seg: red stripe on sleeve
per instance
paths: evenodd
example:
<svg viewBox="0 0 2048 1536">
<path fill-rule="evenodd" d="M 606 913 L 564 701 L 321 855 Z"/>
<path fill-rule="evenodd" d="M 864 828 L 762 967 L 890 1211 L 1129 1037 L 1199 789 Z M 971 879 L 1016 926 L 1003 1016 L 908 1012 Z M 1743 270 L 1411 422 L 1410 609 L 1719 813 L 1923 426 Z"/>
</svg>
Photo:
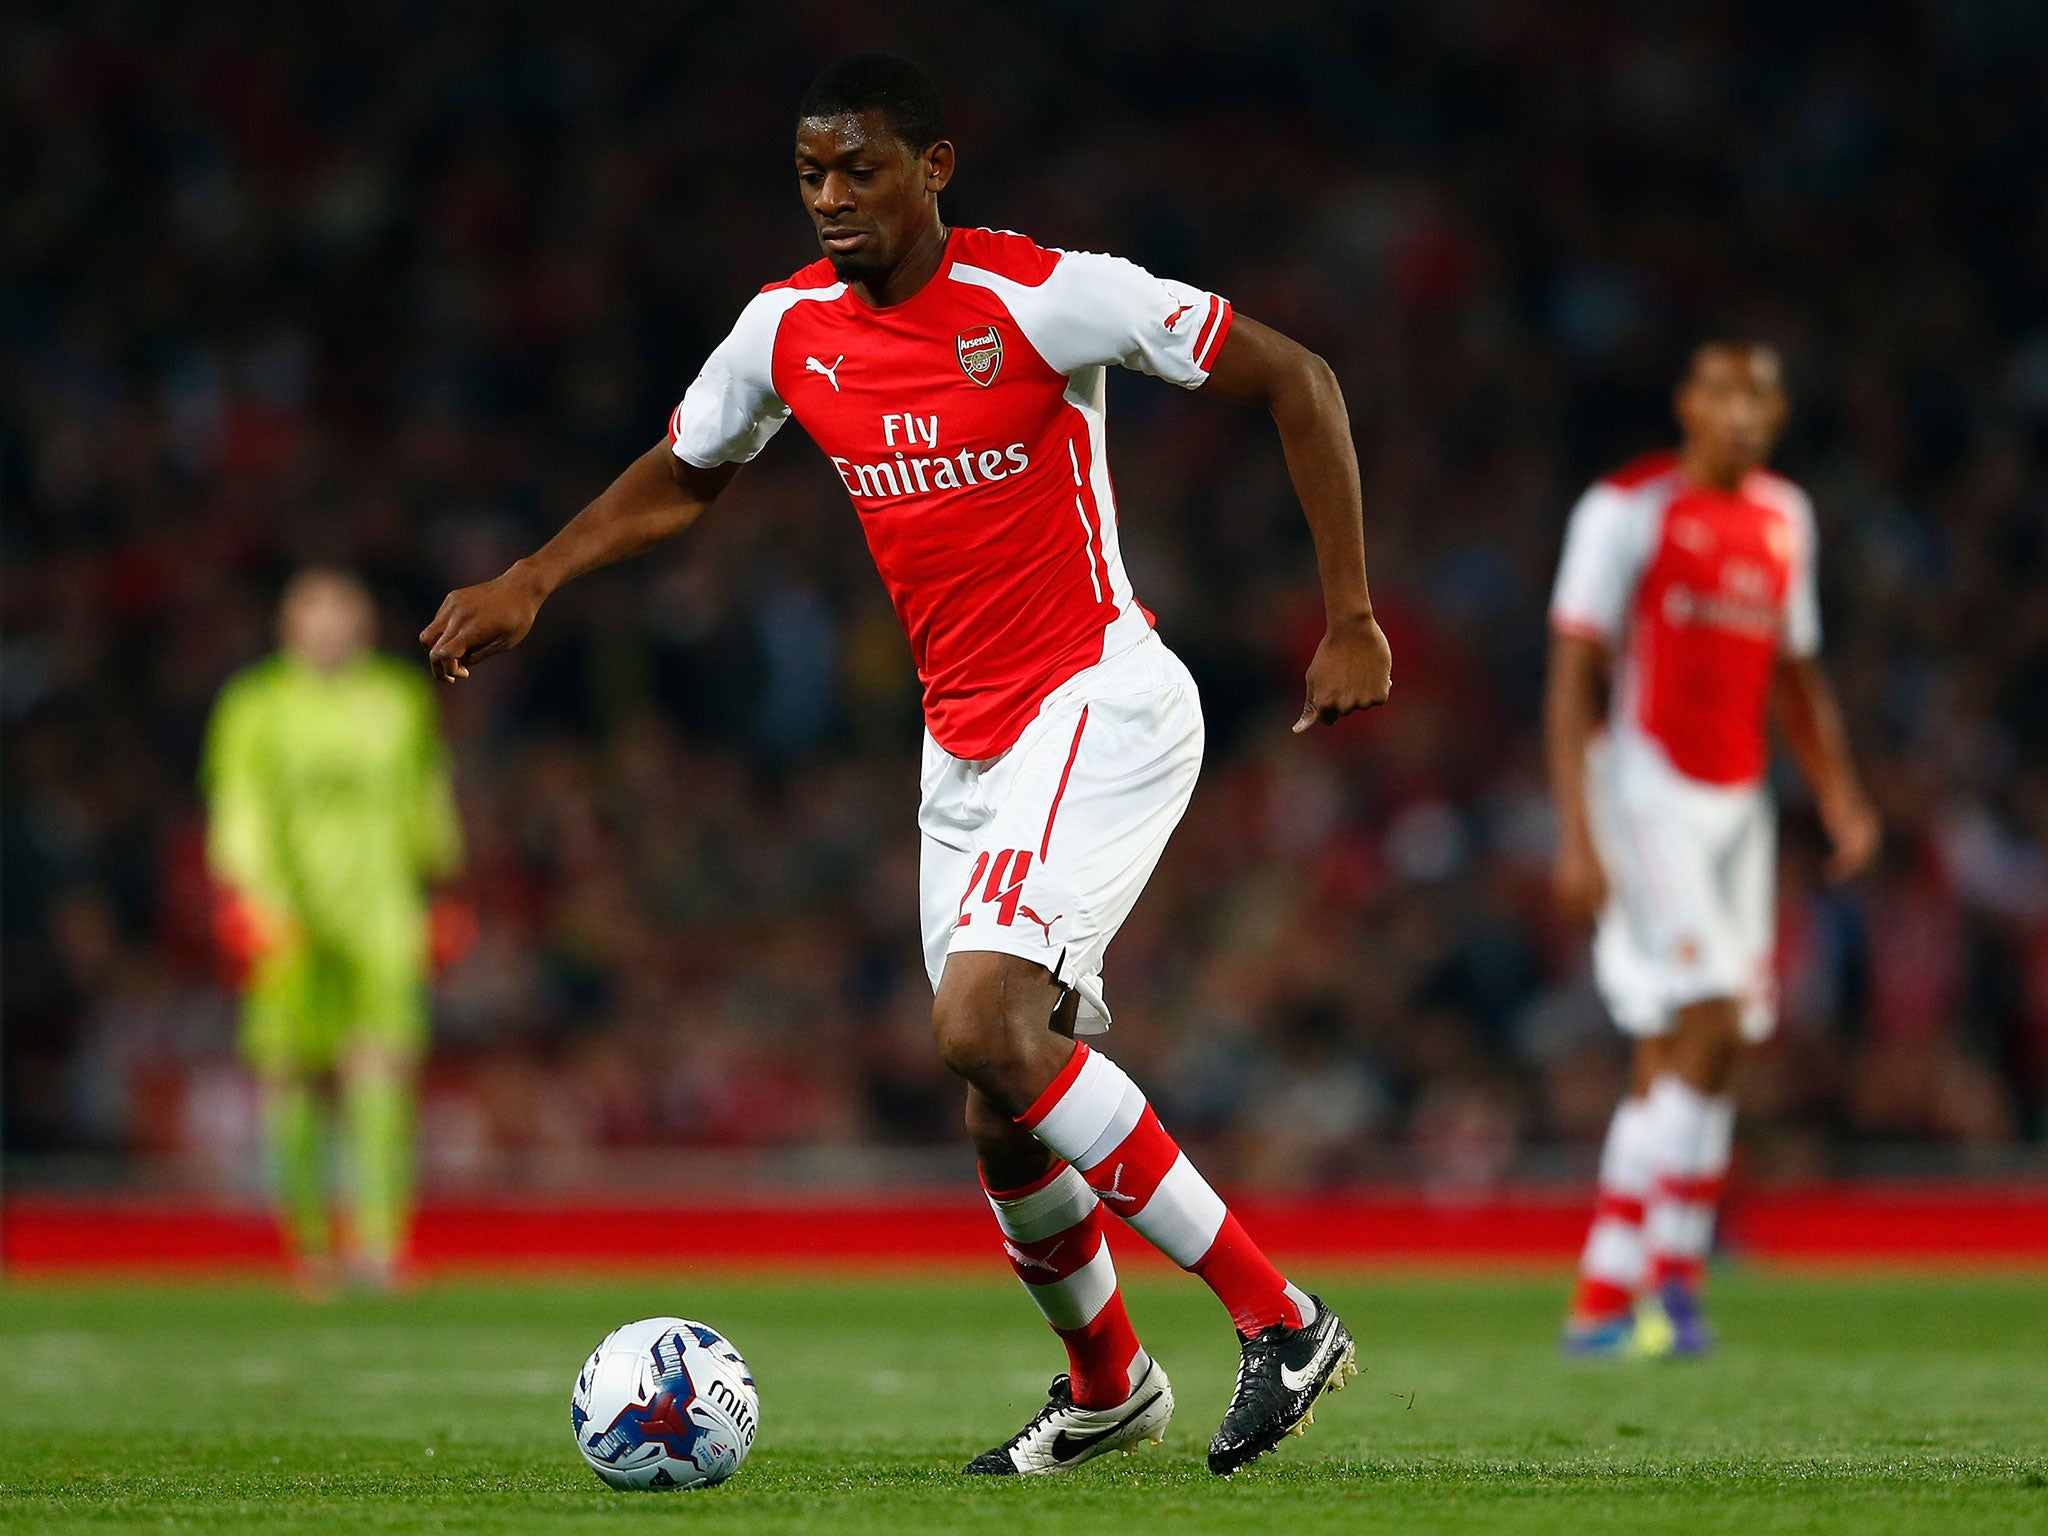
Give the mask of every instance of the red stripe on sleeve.
<svg viewBox="0 0 2048 1536">
<path fill-rule="evenodd" d="M 1220 322 L 1205 351 L 1198 344 L 1196 364 L 1206 373 L 1210 370 L 1230 329 L 1234 316 L 1234 311 L 1228 303 L 1223 302 L 1221 312 Z"/>
<path fill-rule="evenodd" d="M 1201 330 L 1198 334 L 1193 351 L 1198 363 L 1210 338 L 1211 331 L 1217 321 L 1223 302 L 1213 294 L 1209 298 L 1209 305 Z"/>
</svg>

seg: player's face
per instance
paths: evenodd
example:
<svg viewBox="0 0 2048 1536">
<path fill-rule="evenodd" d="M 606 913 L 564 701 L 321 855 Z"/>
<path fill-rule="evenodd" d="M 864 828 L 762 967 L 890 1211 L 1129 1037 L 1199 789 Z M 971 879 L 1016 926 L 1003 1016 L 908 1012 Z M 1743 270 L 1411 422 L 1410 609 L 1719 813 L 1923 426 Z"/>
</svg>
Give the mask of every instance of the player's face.
<svg viewBox="0 0 2048 1536">
<path fill-rule="evenodd" d="M 1677 395 L 1676 409 L 1689 449 L 1736 474 L 1759 465 L 1768 457 L 1784 424 L 1786 405 L 1778 356 L 1767 348 L 1714 347 L 1702 350 Z"/>
<path fill-rule="evenodd" d="M 364 653 L 374 641 L 375 612 L 367 591 L 356 580 L 337 572 L 311 572 L 296 579 L 286 593 L 280 611 L 280 640 L 286 650 L 321 670 L 331 670 Z"/>
<path fill-rule="evenodd" d="M 913 243 L 934 224 L 936 196 L 950 178 L 953 161 L 952 146 L 944 140 L 918 151 L 897 139 L 880 111 L 801 120 L 796 135 L 796 164 L 801 194 L 817 229 L 821 247 L 840 278 L 854 283 L 890 272 Z"/>
</svg>

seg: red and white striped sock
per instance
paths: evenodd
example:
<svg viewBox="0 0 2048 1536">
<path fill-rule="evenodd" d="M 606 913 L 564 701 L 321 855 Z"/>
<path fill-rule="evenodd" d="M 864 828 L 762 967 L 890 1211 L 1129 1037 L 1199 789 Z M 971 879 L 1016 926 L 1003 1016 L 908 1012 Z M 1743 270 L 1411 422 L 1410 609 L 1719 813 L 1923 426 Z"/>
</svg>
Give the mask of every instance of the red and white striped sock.
<svg viewBox="0 0 2048 1536">
<path fill-rule="evenodd" d="M 1648 1283 L 1655 1288 L 1673 1280 L 1696 1287 L 1701 1281 L 1730 1160 L 1735 1109 L 1731 1096 L 1704 1094 L 1675 1076 L 1663 1076 L 1654 1082 L 1647 1100 L 1653 1179 L 1645 1216 L 1645 1234 L 1649 1256 Z"/>
<path fill-rule="evenodd" d="M 1651 1184 L 1648 1105 L 1646 1099 L 1624 1098 L 1614 1113 L 1602 1152 L 1595 1214 L 1582 1254 L 1579 1279 L 1571 1307 L 1572 1316 L 1579 1321 L 1598 1321 L 1629 1312 L 1648 1272 L 1644 1231 L 1645 1207 Z"/>
<path fill-rule="evenodd" d="M 1102 1202 L 1181 1267 L 1201 1277 L 1223 1302 L 1240 1332 L 1249 1336 L 1280 1322 L 1298 1328 L 1315 1317 L 1314 1303 L 1275 1269 L 1162 1126 L 1140 1090 L 1114 1062 L 1077 1042 L 1072 1058 L 1018 1123 L 1080 1172 Z"/>
<path fill-rule="evenodd" d="M 986 1192 L 1004 1236 L 1004 1249 L 1025 1288 L 1068 1350 L 1073 1401 L 1086 1408 L 1111 1407 L 1126 1400 L 1148 1363 L 1127 1315 L 1104 1234 L 1101 1207 L 1093 1191 L 1073 1167 L 1059 1162 L 1044 1177 L 1016 1190 Z"/>
</svg>

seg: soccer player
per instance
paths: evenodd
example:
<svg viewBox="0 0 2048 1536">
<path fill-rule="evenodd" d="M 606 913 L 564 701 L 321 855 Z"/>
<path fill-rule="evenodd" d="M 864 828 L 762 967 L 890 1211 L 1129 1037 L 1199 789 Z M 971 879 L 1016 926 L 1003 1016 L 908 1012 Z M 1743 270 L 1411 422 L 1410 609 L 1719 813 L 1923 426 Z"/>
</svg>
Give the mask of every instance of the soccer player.
<svg viewBox="0 0 2048 1536">
<path fill-rule="evenodd" d="M 522 640 L 546 596 L 572 576 L 644 550 L 689 525 L 794 413 L 843 482 L 914 651 L 927 719 L 920 806 L 922 926 L 938 1051 L 968 1086 L 967 1124 L 1010 1262 L 1070 1356 L 1044 1407 L 1012 1438 L 971 1461 L 969 1473 L 1048 1473 L 1161 1437 L 1174 1402 L 1164 1369 L 1139 1347 L 1103 1239 L 1106 1209 L 1213 1288 L 1242 1336 L 1237 1388 L 1208 1454 L 1213 1471 L 1230 1474 L 1308 1423 L 1315 1397 L 1355 1372 L 1352 1339 L 1333 1311 L 1282 1277 L 1171 1138 L 1139 1089 L 1113 1061 L 1074 1038 L 1109 1025 L 1100 967 L 1194 789 L 1204 738 L 1196 687 L 1134 596 L 1122 562 L 1104 432 L 1104 368 L 1121 365 L 1269 410 L 1315 541 L 1329 626 L 1310 667 L 1297 733 L 1385 700 L 1391 657 L 1367 596 L 1357 463 L 1335 377 L 1320 359 L 1205 291 L 1106 256 L 1042 248 L 1019 234 L 945 225 L 938 201 L 956 169 L 933 82 L 908 60 L 857 54 L 825 70 L 801 103 L 795 135 L 796 182 L 825 256 L 750 301 L 671 416 L 668 434 L 538 552 L 489 582 L 450 594 L 421 638 L 443 678 Z"/>
<path fill-rule="evenodd" d="M 337 1269 L 326 1193 L 328 1084 L 336 1086 L 351 1203 L 347 1272 L 359 1284 L 386 1289 L 396 1277 L 411 1213 L 413 1084 L 426 1033 L 424 994 L 430 956 L 426 883 L 455 874 L 461 858 L 460 832 L 431 684 L 416 671 L 371 650 L 375 619 L 368 591 L 348 574 L 316 568 L 293 579 L 280 607 L 280 651 L 231 678 L 214 707 L 202 769 L 209 805 L 208 861 L 224 896 L 216 919 L 224 946 L 247 966 L 241 1043 L 261 1083 L 265 1131 L 282 1217 L 309 1293 L 330 1290 Z"/>
<path fill-rule="evenodd" d="M 1704 1354 L 1712 1345 L 1699 1300 L 1702 1272 L 1731 1148 L 1734 1106 L 1729 1087 L 1744 1043 L 1764 1040 L 1774 1028 L 1775 813 L 1765 782 L 1773 715 L 1809 787 L 1832 846 L 1832 876 L 1846 879 L 1868 864 L 1879 843 L 1878 821 L 1854 773 L 1836 700 L 1816 661 L 1820 640 L 1812 508 L 1800 488 L 1763 468 L 1786 417 L 1780 360 L 1771 348 L 1737 340 L 1701 346 L 1674 396 L 1682 447 L 1641 459 L 1592 486 L 1572 512 L 1551 607 L 1552 644 L 1546 706 L 1546 746 L 1557 820 L 1555 891 L 1569 914 L 1595 922 L 1594 971 L 1611 1016 L 1635 1041 L 1632 1090 L 1615 1112 L 1601 1157 L 1599 1199 L 1562 1343 L 1569 1354 Z"/>
</svg>

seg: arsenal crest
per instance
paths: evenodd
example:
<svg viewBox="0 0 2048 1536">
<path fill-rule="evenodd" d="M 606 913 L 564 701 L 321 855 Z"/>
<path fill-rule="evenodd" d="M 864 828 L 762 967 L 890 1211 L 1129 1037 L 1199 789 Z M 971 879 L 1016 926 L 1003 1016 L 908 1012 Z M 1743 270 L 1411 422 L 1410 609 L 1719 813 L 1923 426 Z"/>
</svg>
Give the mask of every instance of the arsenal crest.
<svg viewBox="0 0 2048 1536">
<path fill-rule="evenodd" d="M 993 383 L 999 372 L 1003 361 L 1003 345 L 1000 333 L 994 324 L 974 330 L 960 333 L 956 339 L 957 354 L 961 365 L 968 378 L 977 384 L 985 387 Z"/>
</svg>

